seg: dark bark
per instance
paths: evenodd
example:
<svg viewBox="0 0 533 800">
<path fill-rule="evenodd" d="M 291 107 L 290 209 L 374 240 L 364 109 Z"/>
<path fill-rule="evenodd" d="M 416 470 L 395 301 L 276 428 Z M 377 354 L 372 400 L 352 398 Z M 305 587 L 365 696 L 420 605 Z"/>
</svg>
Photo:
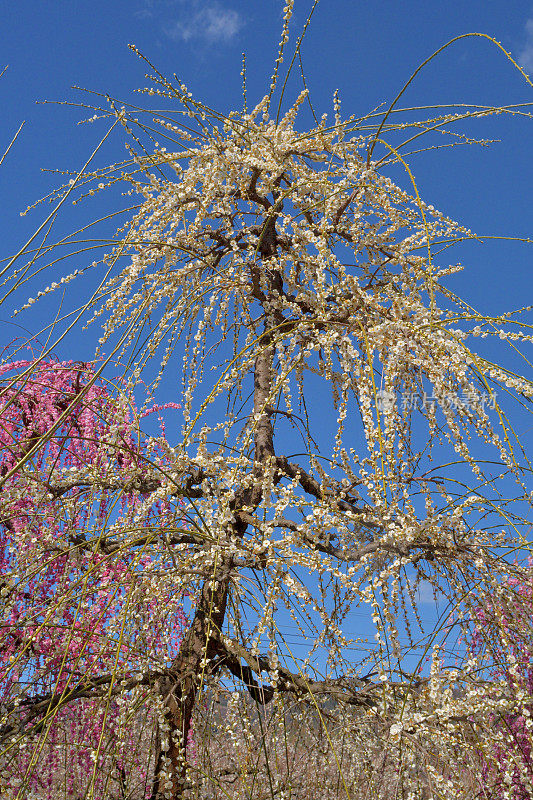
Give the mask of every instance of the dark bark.
<svg viewBox="0 0 533 800">
<path fill-rule="evenodd" d="M 196 699 L 206 672 L 226 665 L 255 694 L 264 700 L 271 697 L 271 690 L 262 688 L 257 684 L 249 667 L 244 665 L 223 647 L 220 636 L 222 632 L 228 599 L 232 563 L 231 558 L 222 556 L 211 577 L 204 581 L 193 621 L 182 642 L 178 655 L 172 665 L 171 674 L 159 683 L 159 695 L 163 702 L 165 721 L 170 733 L 167 739 L 168 748 L 165 752 L 162 732 L 158 730 L 152 800 L 170 796 L 174 800 L 181 799 L 185 787 L 187 743 Z M 237 492 L 231 507 L 235 517 L 231 532 L 242 538 L 248 526 L 242 510 L 254 511 L 262 499 L 262 477 L 265 463 L 275 456 L 273 430 L 270 412 L 274 350 L 267 332 L 259 343 L 260 348 L 254 364 L 254 481 L 251 488 Z M 262 206 L 268 213 L 259 235 L 258 249 L 262 264 L 251 264 L 252 295 L 262 303 L 283 290 L 283 281 L 279 272 L 267 268 L 264 262 L 275 255 L 277 246 L 276 227 L 276 196 L 273 204 L 266 198 L 259 195 L 256 186 L 260 171 L 254 170 L 246 197 Z M 166 772 L 170 769 L 172 777 L 166 786 L 160 774 L 162 769 Z M 272 321 L 266 315 L 265 332 L 272 328 Z M 267 293 L 261 288 L 263 283 Z"/>
<path fill-rule="evenodd" d="M 170 674 L 161 680 L 158 685 L 159 694 L 164 706 L 164 718 L 170 734 L 164 736 L 158 729 L 152 800 L 158 800 L 170 794 L 171 800 L 178 800 L 182 795 L 185 783 L 187 744 L 196 697 L 204 675 L 209 671 L 209 664 L 219 653 L 219 637 L 226 611 L 231 563 L 227 558 L 221 560 L 221 564 L 214 570 L 212 578 L 204 581 L 198 605 L 191 624 L 183 639 L 179 652 L 170 669 Z M 173 775 L 167 788 L 160 774 L 165 762 Z"/>
</svg>

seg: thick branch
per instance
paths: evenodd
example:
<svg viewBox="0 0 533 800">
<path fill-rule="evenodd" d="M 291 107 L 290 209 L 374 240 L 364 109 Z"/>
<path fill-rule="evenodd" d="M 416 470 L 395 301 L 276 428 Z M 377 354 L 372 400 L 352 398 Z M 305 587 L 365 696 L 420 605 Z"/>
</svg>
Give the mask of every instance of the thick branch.
<svg viewBox="0 0 533 800">
<path fill-rule="evenodd" d="M 304 491 L 316 498 L 322 500 L 326 498 L 334 500 L 335 504 L 339 510 L 361 513 L 371 510 L 368 508 L 362 509 L 356 504 L 356 500 L 345 499 L 339 498 L 339 493 L 345 491 L 340 484 L 335 491 L 324 489 L 316 479 L 297 464 L 292 463 L 284 456 L 277 456 L 276 463 L 280 471 L 292 479 L 296 479 Z M 370 527 L 376 527 L 372 522 L 364 523 Z"/>
<path fill-rule="evenodd" d="M 255 461 L 261 464 L 265 462 L 268 457 L 274 456 L 273 431 L 271 420 L 271 414 L 267 409 L 270 398 L 272 375 L 271 377 L 273 352 L 271 346 L 263 347 L 255 360 L 254 381 L 254 408 L 255 430 Z"/>
<path fill-rule="evenodd" d="M 243 680 L 249 690 L 251 685 L 256 699 L 262 703 L 268 703 L 274 694 L 274 687 L 270 686 L 259 687 L 255 681 L 250 685 L 250 677 L 252 673 L 261 674 L 260 672 L 277 673 L 276 690 L 280 692 L 290 692 L 302 697 L 318 695 L 328 695 L 351 705 L 374 706 L 377 700 L 372 696 L 383 689 L 381 684 L 374 684 L 365 679 L 349 678 L 328 679 L 321 681 L 314 681 L 298 673 L 292 673 L 277 663 L 273 664 L 264 656 L 253 656 L 240 643 L 225 636 L 220 638 L 220 645 L 226 653 L 224 664 L 235 675 Z M 241 665 L 241 660 L 245 662 L 246 666 Z"/>
<path fill-rule="evenodd" d="M 45 486 L 54 497 L 60 497 L 75 488 L 99 488 L 107 491 L 137 492 L 141 494 L 150 494 L 158 490 L 164 483 L 169 484 L 161 478 L 144 478 L 140 477 L 126 478 L 122 480 L 116 478 L 110 479 L 102 478 L 78 477 L 74 477 L 55 483 L 46 483 Z M 168 487 L 168 497 L 179 496 L 187 498 L 196 499 L 203 497 L 203 492 L 188 479 L 183 486 L 174 485 Z"/>
<path fill-rule="evenodd" d="M 51 711 L 58 710 L 71 703 L 81 699 L 95 699 L 106 696 L 115 696 L 141 685 L 150 685 L 167 673 L 160 670 L 152 670 L 134 678 L 129 678 L 122 674 L 107 674 L 92 678 L 84 678 L 76 683 L 73 688 L 62 692 L 53 692 L 24 699 L 3 709 L 4 718 L 8 718 L 12 713 L 23 713 L 23 719 L 10 724 L 5 724 L 0 727 L 0 742 L 32 726 L 32 733 L 38 733 L 41 725 L 41 718 L 46 717 Z M 109 684 L 113 682 L 113 686 L 110 691 Z"/>
</svg>

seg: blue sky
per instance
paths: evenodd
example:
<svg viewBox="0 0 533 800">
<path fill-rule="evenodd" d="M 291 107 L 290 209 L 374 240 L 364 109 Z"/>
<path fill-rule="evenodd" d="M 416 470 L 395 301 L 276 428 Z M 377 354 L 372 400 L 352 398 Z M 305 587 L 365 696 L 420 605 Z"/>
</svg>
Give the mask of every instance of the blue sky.
<svg viewBox="0 0 533 800">
<path fill-rule="evenodd" d="M 262 97 L 268 85 L 280 32 L 283 3 L 279 0 L 159 0 L 20 0 L 0 6 L 1 51 L 0 66 L 10 65 L 0 82 L 3 114 L 0 126 L 0 155 L 23 120 L 26 124 L 0 170 L 0 194 L 2 205 L 0 258 L 11 255 L 51 209 L 44 205 L 22 219 L 18 213 L 58 184 L 58 177 L 40 169 L 79 169 L 103 132 L 97 125 L 76 126 L 85 113 L 69 105 L 35 104 L 44 100 L 83 101 L 84 95 L 70 88 L 74 85 L 135 101 L 134 89 L 146 85 L 145 68 L 126 46 L 132 42 L 165 74 L 177 73 L 195 95 L 224 113 L 241 105 L 241 52 L 247 52 L 250 103 Z M 533 0 L 492 1 L 378 0 L 363 3 L 352 0 L 321 0 L 301 51 L 312 100 L 319 114 L 332 111 L 331 96 L 338 88 L 344 114 L 365 114 L 381 103 L 389 103 L 420 62 L 450 38 L 473 30 L 494 36 L 533 75 Z M 489 148 L 464 147 L 423 154 L 409 160 L 423 198 L 478 233 L 520 237 L 532 236 L 533 181 L 532 152 L 533 118 L 497 116 L 464 126 L 473 136 L 501 140 Z M 453 102 L 503 105 L 533 102 L 533 90 L 497 48 L 480 38 L 456 42 L 419 74 L 402 101 L 407 106 Z M 532 302 L 531 249 L 522 243 L 495 243 L 465 247 L 459 258 L 468 268 L 449 284 L 480 309 L 492 314 Z M 77 340 L 76 348 L 59 352 L 60 357 L 89 358 L 95 340 L 93 333 Z M 10 318 L 11 300 L 0 311 L 0 342 L 5 343 L 18 334 Z M 120 137 L 110 143 L 99 163 L 118 161 L 126 155 Z M 297 0 L 292 28 L 297 36 L 312 2 Z M 16 320 L 34 333 L 38 312 Z M 66 210 L 63 226 L 71 230 L 71 210 Z M 301 88 L 296 79 L 290 87 L 290 100 Z M 12 303 L 19 306 L 27 295 L 25 289 Z"/>
<path fill-rule="evenodd" d="M 135 100 L 132 89 L 146 85 L 143 65 L 126 47 L 132 41 L 166 74 L 177 72 L 193 92 L 210 105 L 224 111 L 240 105 L 241 51 L 247 51 L 250 99 L 262 97 L 271 72 L 281 25 L 282 0 L 69 0 L 20 0 L 0 5 L 0 28 L 3 32 L 0 65 L 10 64 L 0 83 L 3 110 L 0 132 L 1 153 L 22 121 L 27 120 L 20 137 L 0 171 L 0 194 L 3 205 L 1 256 L 9 254 L 40 219 L 40 211 L 20 221 L 18 212 L 57 184 L 57 178 L 40 168 L 76 169 L 101 135 L 95 126 L 75 126 L 84 114 L 68 106 L 36 105 L 39 100 L 65 100 L 73 102 L 83 98 L 73 85 Z M 314 104 L 320 113 L 331 112 L 331 92 L 339 88 L 345 114 L 363 113 L 391 99 L 421 61 L 451 37 L 473 30 L 491 34 L 533 74 L 533 4 L 532 0 L 449 2 L 321 0 L 302 50 L 303 60 Z M 478 137 L 502 139 L 490 148 L 468 147 L 421 155 L 410 162 L 424 198 L 478 233 L 528 236 L 532 201 L 531 119 L 492 116 L 469 127 Z M 465 102 L 493 104 L 533 102 L 533 91 L 503 55 L 485 40 L 466 39 L 453 45 L 421 72 L 404 97 L 405 104 Z M 473 302 L 482 301 L 488 312 L 520 303 L 529 285 L 529 254 L 523 245 L 494 245 L 475 252 L 470 273 L 455 280 L 466 286 Z M 311 4 L 309 0 L 296 0 L 293 31 L 300 30 Z M 103 163 L 123 157 L 122 143 L 117 139 L 103 156 Z M 296 81 L 291 88 L 293 97 L 300 89 Z"/>
</svg>

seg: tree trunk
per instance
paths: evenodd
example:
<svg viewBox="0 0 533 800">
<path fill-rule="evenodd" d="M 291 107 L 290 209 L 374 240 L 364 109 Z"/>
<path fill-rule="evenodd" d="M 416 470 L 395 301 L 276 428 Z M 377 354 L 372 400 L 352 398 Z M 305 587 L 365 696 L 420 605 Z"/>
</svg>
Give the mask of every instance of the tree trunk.
<svg viewBox="0 0 533 800">
<path fill-rule="evenodd" d="M 218 633 L 222 628 L 226 609 L 228 592 L 230 560 L 226 559 L 215 572 L 213 577 L 204 581 L 199 603 L 191 625 L 184 637 L 178 654 L 171 667 L 170 675 L 161 680 L 158 687 L 163 707 L 163 718 L 158 723 L 154 777 L 151 800 L 181 800 L 185 786 L 187 745 L 196 698 L 208 664 L 219 652 Z"/>
<path fill-rule="evenodd" d="M 187 745 L 196 698 L 210 661 L 221 653 L 218 634 L 222 632 L 226 609 L 232 560 L 223 556 L 212 577 L 204 581 L 199 602 L 191 625 L 184 637 L 178 655 L 171 666 L 171 676 L 160 680 L 159 694 L 163 704 L 163 718 L 158 724 L 152 800 L 181 800 L 186 785 Z M 252 487 L 237 493 L 232 505 L 236 520 L 233 524 L 233 533 L 242 537 L 247 527 L 247 523 L 238 517 L 241 507 L 256 507 L 261 501 L 263 464 L 275 455 L 271 414 L 268 407 L 272 384 L 273 349 L 268 334 L 254 364 L 254 473 L 256 478 Z M 270 258 L 276 251 L 275 217 L 271 217 L 265 225 L 260 249 L 262 259 Z M 270 275 L 270 290 L 283 288 L 281 276 L 277 272 Z M 267 316 L 265 332 L 273 325 Z"/>
</svg>

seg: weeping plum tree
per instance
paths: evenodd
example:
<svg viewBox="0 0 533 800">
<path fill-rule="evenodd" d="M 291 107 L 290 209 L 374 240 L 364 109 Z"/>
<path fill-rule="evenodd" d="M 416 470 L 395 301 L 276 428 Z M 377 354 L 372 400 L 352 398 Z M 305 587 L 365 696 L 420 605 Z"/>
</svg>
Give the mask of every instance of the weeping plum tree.
<svg viewBox="0 0 533 800">
<path fill-rule="evenodd" d="M 140 495 L 127 488 L 117 502 L 117 478 L 135 462 L 140 477 L 147 454 L 135 435 L 135 406 L 131 399 L 112 397 L 89 364 L 32 360 L 7 360 L 2 367 L 0 439 L 2 443 L 0 474 L 4 480 L 1 525 L 3 622 L 0 634 L 2 661 L 2 705 L 7 712 L 3 728 L 8 744 L 4 753 L 4 786 L 24 795 L 33 790 L 37 797 L 58 797 L 58 773 L 62 774 L 67 796 L 81 796 L 93 781 L 97 796 L 120 797 L 135 790 L 142 797 L 150 783 L 147 773 L 150 757 L 145 741 L 147 728 L 155 724 L 149 713 L 131 725 L 131 708 L 122 707 L 117 688 L 124 694 L 132 685 L 142 687 L 154 652 L 166 659 L 176 652 L 184 619 L 180 601 L 171 589 L 157 596 L 146 588 L 146 577 L 159 566 L 142 544 L 172 511 L 164 500 L 156 501 L 143 523 L 136 549 L 122 548 L 120 530 L 109 523 L 118 501 L 119 517 L 133 526 Z M 110 733 L 122 729 L 121 745 L 109 752 Z M 99 476 L 98 487 L 79 479 L 84 473 Z M 130 605 L 134 608 L 135 626 L 127 613 Z M 34 747 L 26 747 L 25 737 L 30 737 Z"/>
<path fill-rule="evenodd" d="M 486 602 L 478 611 L 478 626 L 472 640 L 491 665 L 491 672 L 496 678 L 505 682 L 517 701 L 506 713 L 494 714 L 491 722 L 494 733 L 493 741 L 485 744 L 482 772 L 483 786 L 492 788 L 489 796 L 499 799 L 509 796 L 513 800 L 528 800 L 533 794 L 532 728 L 533 692 L 533 677 L 532 662 L 533 644 L 531 607 L 532 593 L 531 560 L 527 583 L 520 583 L 514 578 L 510 578 L 506 591 L 499 592 L 495 598 Z"/>
<path fill-rule="evenodd" d="M 5 536 L 3 710 L 4 763 L 26 764 L 22 786 L 26 787 L 52 736 L 67 729 L 71 717 L 98 719 L 98 736 L 89 754 L 95 767 L 84 774 L 83 797 L 312 797 L 317 788 L 290 766 L 299 744 L 286 733 L 312 709 L 329 775 L 323 797 L 468 797 L 479 788 L 495 715 L 511 713 L 517 700 L 474 635 L 480 611 L 510 590 L 509 580 L 527 581 L 526 567 L 506 556 L 525 544 L 529 462 L 507 419 L 510 403 L 533 397 L 531 382 L 471 347 L 474 337 L 508 340 L 516 350 L 531 338 L 522 317 L 529 309 L 491 318 L 477 311 L 447 288 L 447 278 L 462 268 L 449 262 L 450 249 L 475 235 L 421 200 L 407 157 L 422 135 L 453 132 L 459 122 L 512 108 L 451 110 L 421 122 L 396 110 L 344 119 L 337 94 L 331 124 L 326 116 L 304 124 L 312 105 L 306 88 L 287 109 L 277 87 L 293 4 L 287 3 L 277 65 L 267 95 L 252 109 L 223 115 L 194 99 L 180 80 L 167 81 L 150 63 L 150 94 L 169 104 L 156 114 L 113 102 L 94 113 L 126 132 L 131 159 L 110 168 L 80 173 L 57 192 L 60 201 L 80 187 L 93 194 L 120 180 L 140 201 L 92 269 L 105 271 L 87 309 L 85 324 L 103 324 L 95 364 L 106 347 L 126 369 L 116 391 L 101 388 L 98 377 L 112 356 L 96 367 L 41 363 L 14 378 L 3 390 L 5 446 L 1 515 Z M 156 357 L 161 369 L 148 382 L 145 410 L 172 386 L 172 403 L 182 402 L 182 432 L 143 437 L 133 396 Z M 433 593 L 445 615 L 422 620 L 416 599 L 421 586 Z M 244 693 L 231 696 L 227 720 L 221 704 L 210 728 L 204 715 L 233 684 Z M 226 731 L 226 762 L 209 747 L 216 728 Z M 283 634 L 289 624 L 303 642 L 295 654 Z M 31 267 L 50 253 L 48 245 L 29 254 Z M 246 693 L 252 705 L 243 704 L 246 724 L 233 713 Z M 353 611 L 368 616 L 366 627 L 354 630 Z M 98 779 L 100 760 L 117 772 Z M 137 736 L 139 759 L 131 759 L 130 736 Z M 502 616 L 486 614 L 497 636 Z M 153 126 L 169 148 L 153 144 Z"/>
</svg>

